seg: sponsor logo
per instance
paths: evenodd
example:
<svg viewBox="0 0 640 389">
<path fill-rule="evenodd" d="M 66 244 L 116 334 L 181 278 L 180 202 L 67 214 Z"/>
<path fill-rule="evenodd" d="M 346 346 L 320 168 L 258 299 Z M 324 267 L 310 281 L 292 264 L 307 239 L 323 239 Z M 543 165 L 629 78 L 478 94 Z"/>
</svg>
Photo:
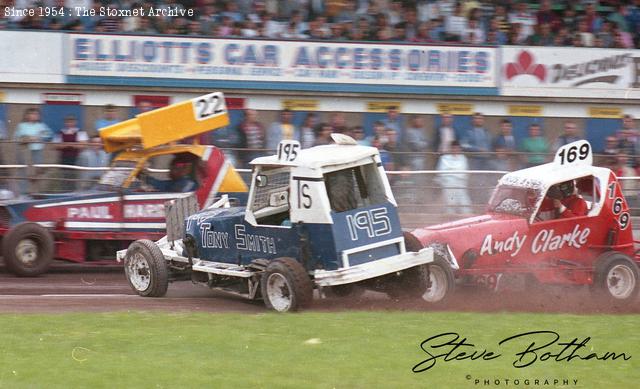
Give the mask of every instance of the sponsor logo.
<svg viewBox="0 0 640 389">
<path fill-rule="evenodd" d="M 165 217 L 164 204 L 126 204 L 123 209 L 125 218 L 161 218 Z"/>
<path fill-rule="evenodd" d="M 109 206 L 87 206 L 85 207 L 71 207 L 67 208 L 67 219 L 114 219 L 110 212 Z"/>
<path fill-rule="evenodd" d="M 256 234 L 249 234 L 245 232 L 245 225 L 235 225 L 235 230 L 236 248 L 239 250 L 243 250 L 255 252 L 260 252 L 270 254 L 276 254 L 275 238 Z"/>
<path fill-rule="evenodd" d="M 538 232 L 532 241 L 530 252 L 534 254 L 543 253 L 549 251 L 556 251 L 566 247 L 572 247 L 578 249 L 582 247 L 587 243 L 587 239 L 591 232 L 589 228 L 581 229 L 579 223 L 572 231 L 563 234 L 559 234 L 552 229 L 544 229 Z M 498 240 L 493 238 L 492 234 L 487 235 L 483 241 L 480 252 L 480 256 L 485 255 L 492 255 L 502 253 L 510 253 L 511 258 L 516 256 L 524 246 L 527 235 L 520 236 L 516 230 L 513 235 L 504 240 Z"/>
<path fill-rule="evenodd" d="M 536 64 L 534 56 L 528 50 L 522 50 L 519 54 L 515 62 L 507 63 L 505 69 L 505 75 L 508 81 L 519 75 L 531 75 L 537 78 L 542 82 L 545 81 L 547 72 L 545 66 L 541 64 Z"/>
</svg>

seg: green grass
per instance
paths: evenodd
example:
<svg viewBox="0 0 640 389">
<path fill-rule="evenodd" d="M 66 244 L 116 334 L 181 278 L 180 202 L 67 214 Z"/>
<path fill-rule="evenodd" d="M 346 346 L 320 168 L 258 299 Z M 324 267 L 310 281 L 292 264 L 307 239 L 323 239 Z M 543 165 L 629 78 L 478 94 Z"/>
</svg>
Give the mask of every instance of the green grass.
<svg viewBox="0 0 640 389">
<path fill-rule="evenodd" d="M 0 315 L 0 388 L 184 388 L 198 387 L 217 388 L 414 388 L 515 387 L 513 383 L 487 386 L 474 385 L 474 379 L 579 379 L 577 387 L 635 388 L 640 379 L 640 321 L 638 315 L 594 316 L 539 314 L 414 313 L 398 312 L 346 312 L 342 313 L 261 314 L 139 313 Z M 564 341 L 591 336 L 586 352 L 622 351 L 633 357 L 629 360 L 604 361 L 541 362 L 523 370 L 512 367 L 513 355 L 524 346 L 499 348 L 496 343 L 507 336 L 531 330 L 552 330 L 558 332 Z M 426 357 L 418 345 L 426 338 L 447 331 L 455 331 L 469 338 L 470 342 L 504 354 L 493 361 L 471 361 L 439 362 L 431 370 L 416 374 L 411 368 Z M 304 343 L 311 338 L 320 339 L 318 344 Z"/>
</svg>

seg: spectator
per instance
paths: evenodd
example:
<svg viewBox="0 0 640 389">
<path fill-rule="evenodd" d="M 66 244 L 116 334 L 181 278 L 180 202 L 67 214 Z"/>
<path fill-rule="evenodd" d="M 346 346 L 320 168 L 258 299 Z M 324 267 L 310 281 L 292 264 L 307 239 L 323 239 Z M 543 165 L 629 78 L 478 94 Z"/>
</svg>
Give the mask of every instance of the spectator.
<svg viewBox="0 0 640 389">
<path fill-rule="evenodd" d="M 436 182 L 442 189 L 443 200 L 446 205 L 446 213 L 451 214 L 471 214 L 471 207 L 470 209 L 471 202 L 467 190 L 469 183 L 468 174 L 464 173 L 439 173 L 436 178 Z M 443 172 L 450 171 L 460 171 L 469 170 L 469 165 L 466 157 L 462 154 L 460 144 L 456 141 L 451 142 L 451 150 L 440 157 L 437 163 L 436 170 Z"/>
<path fill-rule="evenodd" d="M 397 106 L 389 106 L 387 112 L 386 118 L 382 120 L 382 122 L 385 128 L 389 128 L 395 130 L 401 143 L 404 135 L 404 126 L 403 119 L 400 114 Z"/>
<path fill-rule="evenodd" d="M 578 31 L 576 34 L 580 40 L 579 47 L 592 47 L 593 45 L 594 36 L 592 32 L 589 32 L 587 20 L 583 19 L 578 22 Z"/>
<path fill-rule="evenodd" d="M 561 147 L 567 144 L 583 139 L 579 134 L 577 126 L 575 122 L 571 120 L 567 120 L 564 124 L 563 131 L 562 135 L 560 135 L 554 144 L 553 148 L 557 151 Z"/>
<path fill-rule="evenodd" d="M 117 112 L 115 106 L 111 104 L 107 104 L 104 108 L 103 116 L 97 120 L 96 119 L 95 126 L 95 130 L 98 131 L 102 128 L 118 123 L 120 121 L 117 117 Z"/>
<path fill-rule="evenodd" d="M 594 44 L 594 46 L 599 47 L 603 47 L 608 48 L 613 47 L 614 43 L 614 36 L 612 30 L 611 21 L 604 21 L 601 30 L 596 34 L 596 39 L 600 39 L 601 43 L 599 46 Z"/>
<path fill-rule="evenodd" d="M 495 9 L 494 20 L 495 20 L 497 29 L 503 33 L 506 37 L 511 30 L 511 25 L 509 21 L 505 6 L 501 4 L 497 4 Z"/>
<path fill-rule="evenodd" d="M 536 21 L 538 26 L 545 24 L 549 25 L 551 31 L 556 32 L 559 30 L 560 24 L 560 20 L 556 13 L 551 9 L 551 0 L 543 0 L 540 5 L 539 9 L 536 13 Z"/>
<path fill-rule="evenodd" d="M 619 155 L 610 157 L 609 168 L 615 173 L 617 177 L 634 177 L 638 175 L 637 170 L 630 166 L 631 164 L 627 155 L 621 154 Z M 627 202 L 630 208 L 638 208 L 639 204 L 639 194 L 640 186 L 637 180 L 619 180 L 620 183 Z"/>
<path fill-rule="evenodd" d="M 363 127 L 361 126 L 356 126 L 352 128 L 351 132 L 352 136 L 356 141 L 359 145 L 367 146 L 371 146 L 370 140 L 365 137 L 365 133 Z"/>
<path fill-rule="evenodd" d="M 419 43 L 432 43 L 436 42 L 432 38 L 432 24 L 429 22 L 423 22 L 419 24 L 417 31 L 415 35 L 411 40 L 412 42 Z"/>
<path fill-rule="evenodd" d="M 608 15 L 608 20 L 616 25 L 616 27 L 623 31 L 630 31 L 628 20 L 630 13 L 628 9 L 628 4 L 621 3 L 616 6 L 616 11 Z"/>
<path fill-rule="evenodd" d="M 0 120 L 0 142 L 4 141 L 8 139 L 8 134 L 4 120 Z M 2 154 L 0 151 L 0 165 L 4 165 L 4 159 Z M 4 176 L 5 175 L 5 171 L 4 169 L 0 169 L 0 176 Z M 1 142 L 0 145 L 2 144 Z"/>
<path fill-rule="evenodd" d="M 277 121 L 271 124 L 267 132 L 266 145 L 267 149 L 274 150 L 276 149 L 280 141 L 285 140 L 290 140 L 292 139 L 299 140 L 299 133 L 297 128 L 292 124 L 293 114 L 290 110 L 286 109 L 280 112 L 280 121 Z"/>
<path fill-rule="evenodd" d="M 629 156 L 628 161 L 630 166 L 637 167 L 638 163 L 636 156 L 640 153 L 640 143 L 638 140 L 638 130 L 636 129 L 633 116 L 626 114 L 622 120 L 622 126 L 616 133 L 616 137 L 618 141 L 617 149 L 623 154 Z"/>
<path fill-rule="evenodd" d="M 551 31 L 550 25 L 544 22 L 543 24 L 536 26 L 537 33 L 530 37 L 530 44 L 536 46 L 553 46 L 554 44 L 555 38 Z"/>
<path fill-rule="evenodd" d="M 440 128 L 436 129 L 433 143 L 434 147 L 434 150 L 440 153 L 449 153 L 450 151 L 451 143 L 456 140 L 456 132 L 453 126 L 453 115 L 444 112 L 441 116 L 441 123 Z"/>
<path fill-rule="evenodd" d="M 314 113 L 308 113 L 300 129 L 301 139 L 301 148 L 307 148 L 311 147 L 315 144 L 316 136 L 317 115 Z"/>
<path fill-rule="evenodd" d="M 257 120 L 258 118 L 257 111 L 250 109 L 246 109 L 244 113 L 244 118 L 239 127 L 239 131 L 241 138 L 240 147 L 250 149 L 242 154 L 244 157 L 243 163 L 247 164 L 252 160 L 264 154 L 262 150 L 265 148 L 265 130 L 263 125 Z"/>
<path fill-rule="evenodd" d="M 490 20 L 489 27 L 487 33 L 487 44 L 504 45 L 507 43 L 507 35 L 505 31 L 501 27 L 500 19 L 496 16 Z"/>
<path fill-rule="evenodd" d="M 101 167 L 107 167 L 109 164 L 110 158 L 109 154 L 104 151 L 101 138 L 99 136 L 95 136 L 90 139 L 91 145 L 83 149 L 79 154 L 77 160 L 77 164 L 80 166 L 96 168 Z M 87 170 L 81 171 L 80 178 L 83 180 L 78 188 L 81 190 L 86 190 L 93 186 L 94 182 L 91 181 L 100 179 L 104 171 L 96 170 Z"/>
<path fill-rule="evenodd" d="M 391 128 L 385 128 L 385 133 L 387 141 L 382 148 L 388 153 L 389 157 L 387 164 L 385 165 L 385 169 L 392 170 L 399 170 L 403 164 L 403 160 L 398 139 L 398 135 L 395 129 Z"/>
<path fill-rule="evenodd" d="M 453 14 L 449 15 L 445 20 L 445 31 L 446 35 L 445 40 L 450 41 L 461 41 L 462 38 L 467 27 L 467 19 L 463 12 L 462 5 L 458 2 L 455 6 Z"/>
<path fill-rule="evenodd" d="M 324 145 L 328 145 L 334 142 L 333 141 L 330 135 L 334 132 L 332 126 L 328 123 L 320 123 L 317 128 L 317 136 L 313 145 L 315 146 Z"/>
<path fill-rule="evenodd" d="M 605 139 L 605 145 L 602 153 L 608 158 L 609 157 L 613 157 L 617 156 L 620 152 L 619 148 L 618 147 L 618 139 L 614 136 L 607 136 Z M 608 160 L 604 162 L 608 162 L 610 160 Z"/>
<path fill-rule="evenodd" d="M 539 124 L 534 123 L 529 126 L 528 136 L 523 140 L 520 148 L 522 152 L 527 153 L 526 158 L 526 166 L 530 167 L 542 164 L 546 161 L 546 154 L 549 151 L 546 139 L 542 136 L 542 132 Z"/>
<path fill-rule="evenodd" d="M 373 123 L 373 135 L 368 138 L 368 141 L 373 147 L 374 142 L 379 143 L 380 147 L 384 147 L 387 142 L 387 138 L 385 130 L 385 124 L 381 121 L 377 121 Z"/>
<path fill-rule="evenodd" d="M 568 3 L 565 8 L 562 15 L 561 19 L 562 25 L 570 31 L 574 31 L 577 26 L 577 18 L 575 10 L 571 4 L 572 3 Z"/>
<path fill-rule="evenodd" d="M 22 122 L 18 124 L 14 136 L 15 140 L 28 144 L 28 149 L 30 152 L 30 160 L 25 160 L 22 153 L 18 153 L 18 158 L 21 164 L 28 162 L 35 164 L 39 164 L 43 163 L 43 151 L 45 146 L 42 142 L 50 141 L 53 137 L 53 133 L 47 125 L 40 120 L 40 112 L 38 108 L 28 108 L 25 112 Z"/>
<path fill-rule="evenodd" d="M 484 115 L 476 111 L 473 116 L 472 123 L 472 128 L 466 131 L 461 140 L 460 144 L 464 151 L 474 153 L 481 153 L 469 156 L 469 164 L 472 170 L 487 170 L 487 162 L 489 159 L 489 155 L 485 153 L 491 151 L 491 145 L 490 134 L 484 126 Z"/>
<path fill-rule="evenodd" d="M 506 170 L 511 171 L 519 169 L 515 153 L 517 150 L 516 140 L 512 132 L 512 125 L 511 121 L 507 119 L 502 119 L 500 127 L 500 133 L 495 138 L 493 142 L 493 150 L 496 151 L 496 155 L 500 162 L 498 166 L 494 166 L 494 170 Z"/>
<path fill-rule="evenodd" d="M 600 31 L 602 26 L 603 20 L 600 16 L 596 11 L 595 6 L 593 2 L 588 2 L 585 7 L 585 12 L 584 19 L 586 22 L 588 27 L 588 31 L 592 33 L 592 34 L 596 34 Z"/>
<path fill-rule="evenodd" d="M 533 30 L 536 23 L 536 18 L 528 9 L 528 3 L 524 1 L 520 1 L 516 6 L 516 10 L 508 15 L 509 21 L 512 25 L 515 24 L 520 24 L 521 28 L 519 31 L 518 41 L 524 42 L 533 34 Z"/>
<path fill-rule="evenodd" d="M 464 31 L 464 35 L 463 43 L 469 43 L 467 44 L 477 45 L 485 43 L 486 39 L 484 32 L 484 30 L 480 27 L 478 18 L 472 17 L 468 21 L 467 26 Z"/>
<path fill-rule="evenodd" d="M 48 126 L 40 120 L 40 110 L 36 108 L 30 108 L 25 111 L 22 122 L 17 125 L 14 135 L 14 140 L 18 141 L 27 146 L 27 159 L 21 147 L 18 151 L 17 158 L 18 164 L 43 164 L 43 152 L 45 145 L 41 142 L 46 142 L 51 140 L 53 136 L 52 132 Z M 23 170 L 22 177 L 18 185 L 18 190 L 20 194 L 26 194 L 28 189 L 28 182 L 26 179 L 26 170 Z"/>
<path fill-rule="evenodd" d="M 410 125 L 406 130 L 404 144 L 406 150 L 412 153 L 408 155 L 408 164 L 412 170 L 425 170 L 425 153 L 429 147 L 429 143 L 425 124 L 423 118 L 417 115 L 411 117 Z"/>
<path fill-rule="evenodd" d="M 334 112 L 331 116 L 330 124 L 333 128 L 333 132 L 340 133 L 346 133 L 348 129 L 345 116 L 343 112 Z"/>
<path fill-rule="evenodd" d="M 54 136 L 53 141 L 57 143 L 71 144 L 79 142 L 87 142 L 89 138 L 86 132 L 77 128 L 77 119 L 72 114 L 64 118 L 64 127 Z M 71 145 L 65 146 L 60 146 L 58 147 L 60 151 L 60 164 L 67 165 L 76 165 L 80 149 Z"/>
</svg>

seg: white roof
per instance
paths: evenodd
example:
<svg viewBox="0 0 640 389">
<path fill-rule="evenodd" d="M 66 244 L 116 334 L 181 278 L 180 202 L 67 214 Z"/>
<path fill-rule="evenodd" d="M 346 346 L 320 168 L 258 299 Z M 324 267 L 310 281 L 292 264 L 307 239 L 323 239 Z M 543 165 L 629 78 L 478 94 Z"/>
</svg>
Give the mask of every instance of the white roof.
<svg viewBox="0 0 640 389">
<path fill-rule="evenodd" d="M 606 184 L 609 175 L 611 171 L 607 168 L 597 167 L 589 165 L 571 165 L 561 166 L 553 162 L 524 169 L 505 174 L 499 181 L 499 185 L 504 185 L 529 188 L 533 189 L 546 191 L 549 187 L 555 184 L 582 177 L 592 175 L 597 177 Z"/>
<path fill-rule="evenodd" d="M 332 144 L 330 145 L 317 146 L 310 148 L 300 150 L 298 155 L 294 161 L 285 161 L 278 159 L 277 155 L 261 157 L 255 159 L 251 161 L 251 165 L 262 165 L 281 166 L 304 167 L 312 169 L 320 169 L 323 167 L 351 163 L 367 158 L 372 158 L 379 154 L 377 148 L 358 145 L 344 145 Z"/>
</svg>

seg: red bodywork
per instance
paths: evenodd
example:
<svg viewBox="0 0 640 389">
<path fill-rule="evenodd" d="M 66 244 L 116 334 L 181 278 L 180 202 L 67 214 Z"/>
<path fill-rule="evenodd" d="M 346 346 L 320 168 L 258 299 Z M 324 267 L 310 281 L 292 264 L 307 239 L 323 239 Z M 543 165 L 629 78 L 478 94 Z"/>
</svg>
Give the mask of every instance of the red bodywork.
<svg viewBox="0 0 640 389">
<path fill-rule="evenodd" d="M 532 274 L 539 282 L 563 284 L 592 284 L 594 263 L 602 253 L 609 251 L 618 251 L 634 259 L 634 244 L 628 208 L 619 183 L 614 174 L 610 172 L 603 204 L 599 211 L 586 216 L 536 221 L 524 217 L 502 213 L 490 212 L 485 215 L 416 230 L 412 233 L 426 246 L 448 245 L 460 268 L 455 274 L 464 280 L 492 284 L 503 274 Z"/>
<path fill-rule="evenodd" d="M 56 251 L 54 258 L 77 262 L 83 262 L 90 259 L 97 263 L 96 258 L 89 258 L 92 248 L 104 246 L 105 256 L 113 257 L 116 250 L 126 248 L 130 242 L 140 239 L 158 240 L 165 235 L 165 223 L 164 202 L 187 194 L 180 193 L 147 192 L 122 189 L 116 191 L 108 191 L 77 193 L 46 199 L 8 202 L 0 206 L 0 236 L 5 236 L 12 227 L 23 222 L 36 222 L 46 227 L 52 232 L 56 245 Z M 199 170 L 200 185 L 195 193 L 200 206 L 211 202 L 216 194 L 226 172 L 225 159 L 223 154 L 218 148 L 208 147 L 211 151 L 201 163 Z"/>
</svg>

